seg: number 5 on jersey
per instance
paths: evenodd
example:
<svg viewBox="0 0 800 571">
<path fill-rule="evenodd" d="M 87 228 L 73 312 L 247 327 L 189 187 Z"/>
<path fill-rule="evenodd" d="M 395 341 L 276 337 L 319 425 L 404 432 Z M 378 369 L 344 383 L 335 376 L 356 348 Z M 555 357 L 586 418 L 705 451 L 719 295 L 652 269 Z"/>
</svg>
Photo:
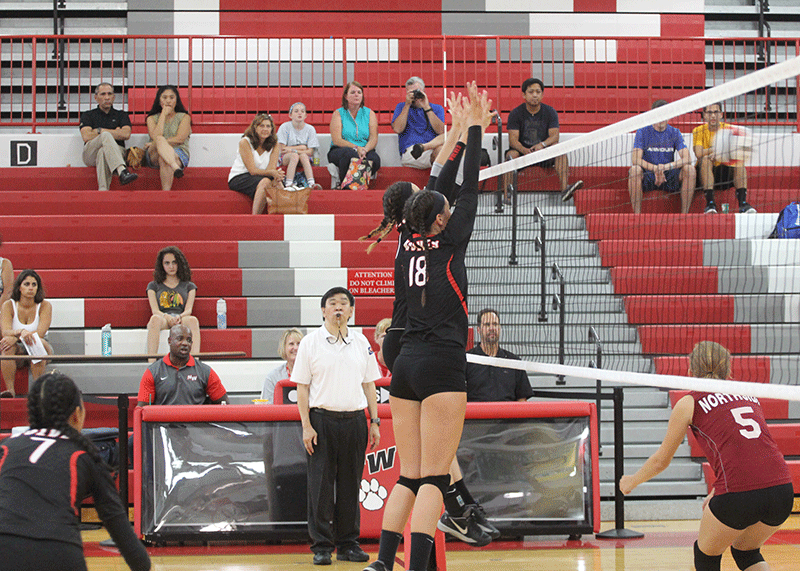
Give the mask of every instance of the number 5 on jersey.
<svg viewBox="0 0 800 571">
<path fill-rule="evenodd" d="M 762 431 L 760 426 L 755 420 L 743 417 L 745 414 L 749 414 L 754 412 L 752 407 L 748 406 L 731 409 L 730 411 L 734 418 L 735 422 L 741 426 L 746 427 L 738 431 L 741 435 L 748 439 L 755 439 L 759 437 Z"/>
</svg>

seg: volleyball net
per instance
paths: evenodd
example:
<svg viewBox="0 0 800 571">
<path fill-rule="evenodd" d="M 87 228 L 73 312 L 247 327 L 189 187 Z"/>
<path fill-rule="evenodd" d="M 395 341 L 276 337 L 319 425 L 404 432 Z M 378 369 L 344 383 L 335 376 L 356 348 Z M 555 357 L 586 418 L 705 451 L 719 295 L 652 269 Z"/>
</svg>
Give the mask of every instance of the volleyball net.
<svg viewBox="0 0 800 571">
<path fill-rule="evenodd" d="M 687 355 L 697 341 L 708 339 L 719 342 L 748 363 L 740 379 L 794 385 L 799 377 L 800 327 L 800 247 L 792 240 L 769 240 L 782 207 L 800 198 L 800 140 L 797 131 L 797 99 L 800 59 L 778 54 L 778 63 L 585 134 L 562 133 L 559 144 L 483 169 L 480 176 L 486 189 L 505 188 L 506 196 L 484 193 L 468 254 L 471 314 L 487 306 L 497 310 L 503 329 L 503 345 L 527 360 L 585 367 L 595 356 L 597 343 L 604 347 L 604 368 L 638 373 L 671 372 L 672 357 Z M 686 168 L 664 178 L 668 188 L 642 191 L 641 214 L 634 214 L 636 184 L 660 183 L 653 173 L 631 169 L 637 130 L 665 130 L 664 125 L 677 129 L 685 147 Z M 706 171 L 698 165 L 694 143 L 714 151 Z M 681 215 L 682 185 L 692 200 L 688 214 Z M 561 193 L 579 180 L 583 183 L 570 198 Z M 740 215 L 740 200 L 758 211 Z M 716 212 L 706 214 L 707 196 L 713 197 Z M 681 160 L 681 152 L 669 153 L 672 165 Z"/>
</svg>

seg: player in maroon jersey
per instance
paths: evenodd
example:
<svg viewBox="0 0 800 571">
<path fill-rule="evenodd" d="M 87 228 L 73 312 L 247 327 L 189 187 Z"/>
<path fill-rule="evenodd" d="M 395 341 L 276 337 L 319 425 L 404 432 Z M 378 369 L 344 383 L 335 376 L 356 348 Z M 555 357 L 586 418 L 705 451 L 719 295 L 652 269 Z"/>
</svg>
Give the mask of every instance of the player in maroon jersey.
<svg viewBox="0 0 800 571">
<path fill-rule="evenodd" d="M 729 394 L 692 391 L 677 402 L 669 419 L 667 433 L 661 446 L 635 474 L 623 476 L 619 485 L 622 492 L 627 495 L 638 485 L 651 479 L 668 467 L 688 428 L 692 430 L 713 468 L 716 478 L 713 489 L 704 503 L 698 538 L 694 545 L 695 568 L 699 571 L 719 571 L 722 554 L 728 549 L 740 570 L 769 571 L 759 549 L 778 529 L 791 513 L 794 493 L 790 474 L 783 456 L 768 431 L 761 406 L 757 398 Z M 719 344 L 709 341 L 697 343 L 691 354 L 689 376 L 701 378 L 726 379 L 730 376 L 730 352 Z"/>
</svg>

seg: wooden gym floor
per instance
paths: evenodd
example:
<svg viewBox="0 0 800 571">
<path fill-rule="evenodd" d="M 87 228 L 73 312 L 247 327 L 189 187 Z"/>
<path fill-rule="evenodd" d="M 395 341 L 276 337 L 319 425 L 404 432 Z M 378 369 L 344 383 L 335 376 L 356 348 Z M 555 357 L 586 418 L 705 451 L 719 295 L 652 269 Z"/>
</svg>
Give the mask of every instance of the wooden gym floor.
<svg viewBox="0 0 800 571">
<path fill-rule="evenodd" d="M 626 570 L 667 571 L 693 568 L 692 548 L 699 522 L 695 520 L 659 522 L 626 522 L 626 528 L 644 532 L 645 538 L 625 540 L 603 540 L 588 536 L 570 542 L 561 536 L 543 536 L 521 541 L 500 541 L 482 549 L 473 549 L 456 542 L 447 542 L 447 571 L 601 571 L 622 571 Z M 148 549 L 153 562 L 153 571 L 310 571 L 323 568 L 313 566 L 308 546 L 303 544 L 284 545 L 247 545 L 171 546 Z M 800 515 L 793 515 L 761 551 L 773 571 L 796 571 L 800 558 Z M 127 567 L 115 551 L 97 545 L 108 536 L 104 530 L 83 532 L 89 571 L 126 571 Z M 362 571 L 364 564 L 336 561 L 335 556 L 330 571 Z M 738 570 L 727 552 L 722 559 L 722 571 Z M 374 559 L 377 553 L 377 543 L 367 543 L 362 546 Z M 612 529 L 614 522 L 605 522 L 600 530 Z M 398 563 L 394 571 L 402 569 Z"/>
</svg>

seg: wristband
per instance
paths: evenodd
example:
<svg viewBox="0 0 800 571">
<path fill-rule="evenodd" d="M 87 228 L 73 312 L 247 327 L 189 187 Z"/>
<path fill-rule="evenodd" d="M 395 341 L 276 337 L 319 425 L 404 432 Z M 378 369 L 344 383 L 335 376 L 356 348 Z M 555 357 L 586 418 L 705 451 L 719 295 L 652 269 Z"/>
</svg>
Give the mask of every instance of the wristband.
<svg viewBox="0 0 800 571">
<path fill-rule="evenodd" d="M 379 418 L 371 418 L 370 420 L 370 424 L 374 424 L 380 426 L 381 422 L 381 419 Z"/>
<path fill-rule="evenodd" d="M 542 141 L 541 143 L 543 147 L 543 148 L 547 148 L 548 144 L 547 146 L 546 142 Z"/>
<path fill-rule="evenodd" d="M 425 114 L 426 113 L 432 111 L 432 108 L 427 108 L 429 109 L 424 109 Z"/>
</svg>

